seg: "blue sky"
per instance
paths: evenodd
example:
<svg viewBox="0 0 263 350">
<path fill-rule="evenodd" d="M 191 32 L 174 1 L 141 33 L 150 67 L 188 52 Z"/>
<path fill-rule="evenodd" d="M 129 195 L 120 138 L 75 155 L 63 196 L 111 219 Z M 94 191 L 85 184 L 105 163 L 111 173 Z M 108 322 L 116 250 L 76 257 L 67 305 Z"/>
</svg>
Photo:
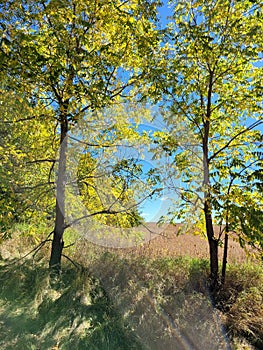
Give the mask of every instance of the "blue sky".
<svg viewBox="0 0 263 350">
<path fill-rule="evenodd" d="M 163 1 L 163 5 L 160 7 L 158 9 L 160 15 L 161 21 L 162 24 L 165 25 L 168 23 L 167 16 L 169 16 L 171 13 L 171 11 L 168 4 L 168 1 Z"/>
</svg>

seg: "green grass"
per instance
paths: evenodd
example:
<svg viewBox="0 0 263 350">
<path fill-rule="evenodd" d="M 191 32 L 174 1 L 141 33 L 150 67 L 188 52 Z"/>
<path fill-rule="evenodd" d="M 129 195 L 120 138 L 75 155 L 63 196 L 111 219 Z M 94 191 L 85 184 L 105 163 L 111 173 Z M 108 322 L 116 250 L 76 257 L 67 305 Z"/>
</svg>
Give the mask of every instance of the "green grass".
<svg viewBox="0 0 263 350">
<path fill-rule="evenodd" d="M 74 249 L 70 247 L 71 258 L 83 267 L 77 270 L 68 260 L 63 260 L 63 271 L 58 281 L 50 281 L 48 266 L 49 246 L 40 252 L 34 259 L 23 260 L 16 264 L 4 267 L 8 260 L 0 262 L 0 350 L 22 349 L 97 350 L 164 349 L 170 350 L 197 349 L 216 350 L 231 349 L 235 350 L 262 349 L 263 299 L 263 275 L 262 268 L 254 264 L 234 265 L 228 267 L 226 283 L 217 296 L 215 309 L 211 300 L 207 283 L 209 268 L 208 261 L 189 257 L 180 257 L 176 258 L 166 257 L 149 259 L 143 256 L 123 255 L 111 252 L 81 242 Z"/>
<path fill-rule="evenodd" d="M 21 266 L 14 268 L 1 268 L 0 273 L 2 286 L 0 296 L 0 350 L 27 349 L 51 349 L 56 346 L 61 349 L 140 349 L 139 343 L 124 322 L 109 300 L 98 280 L 92 278 L 84 271 L 77 271 L 69 266 L 64 266 L 64 272 L 56 283 L 50 284 L 48 271 L 40 262 L 33 266 L 32 262 L 28 261 Z"/>
</svg>

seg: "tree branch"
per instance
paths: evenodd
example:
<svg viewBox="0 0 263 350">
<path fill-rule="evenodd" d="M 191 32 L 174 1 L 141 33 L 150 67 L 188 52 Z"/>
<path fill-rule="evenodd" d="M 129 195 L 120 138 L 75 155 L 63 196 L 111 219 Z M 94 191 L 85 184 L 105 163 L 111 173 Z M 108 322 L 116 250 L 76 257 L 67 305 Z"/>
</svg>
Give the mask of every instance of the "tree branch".
<svg viewBox="0 0 263 350">
<path fill-rule="evenodd" d="M 255 122 L 245 129 L 241 131 L 238 133 L 227 142 L 225 146 L 224 146 L 208 158 L 208 164 L 213 159 L 220 153 L 224 150 L 229 147 L 231 143 L 241 135 L 247 132 L 252 130 L 256 127 L 262 124 L 263 124 L 263 118 L 261 118 L 261 119 Z"/>
<path fill-rule="evenodd" d="M 23 260 L 27 257 L 33 253 L 34 253 L 33 258 L 39 250 L 48 242 L 51 242 L 52 240 L 48 238 L 54 233 L 54 230 L 52 230 L 48 235 L 46 239 L 45 240 L 40 242 L 37 246 L 20 258 L 15 260 L 8 264 L 4 265 L 4 267 L 8 267 L 14 265 Z"/>
<path fill-rule="evenodd" d="M 57 162 L 57 159 L 37 159 L 39 160 L 35 160 L 31 161 L 25 163 L 28 164 L 32 164 L 46 162 L 50 162 L 54 163 Z"/>
<path fill-rule="evenodd" d="M 128 208 L 126 208 L 119 210 L 111 210 L 111 205 L 108 209 L 104 209 L 88 214 L 84 215 L 81 217 L 76 219 L 69 223 L 64 226 L 64 229 L 66 229 L 76 224 L 85 219 L 99 215 L 103 214 L 114 215 L 121 213 L 125 213 L 140 205 L 144 201 L 149 197 L 153 195 L 154 193 L 159 191 L 159 189 L 154 189 L 150 194 L 138 202 L 132 205 Z"/>
</svg>

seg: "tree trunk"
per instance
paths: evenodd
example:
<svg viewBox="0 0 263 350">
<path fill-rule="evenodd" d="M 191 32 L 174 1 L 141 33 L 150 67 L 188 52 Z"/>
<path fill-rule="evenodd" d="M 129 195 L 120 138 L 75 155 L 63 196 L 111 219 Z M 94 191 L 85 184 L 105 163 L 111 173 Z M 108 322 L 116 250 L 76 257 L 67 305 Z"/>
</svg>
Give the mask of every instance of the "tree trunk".
<svg viewBox="0 0 263 350">
<path fill-rule="evenodd" d="M 204 212 L 205 210 L 205 215 L 206 229 L 208 240 L 209 245 L 210 267 L 210 280 L 211 282 L 210 286 L 213 293 L 217 290 L 218 286 L 219 275 L 218 274 L 219 269 L 218 256 L 218 241 L 215 237 L 214 235 L 214 231 L 212 221 L 212 217 L 210 207 L 208 201 L 205 201 Z"/>
<path fill-rule="evenodd" d="M 218 285 L 219 276 L 218 273 L 219 268 L 218 265 L 218 241 L 215 236 L 212 219 L 211 190 L 210 189 L 210 169 L 209 171 L 210 164 L 209 151 L 210 127 L 211 115 L 212 111 L 211 107 L 212 101 L 213 84 L 213 80 L 214 72 L 209 69 L 209 79 L 206 112 L 206 116 L 204 119 L 203 149 L 203 184 L 205 188 L 204 195 L 204 210 L 206 227 L 206 231 L 209 245 L 210 263 L 210 286 L 212 293 L 216 292 Z"/>
<path fill-rule="evenodd" d="M 50 268 L 56 273 L 59 273 L 61 268 L 61 262 L 62 252 L 64 244 L 63 240 L 63 236 L 65 224 L 65 194 L 66 172 L 66 162 L 67 140 L 68 126 L 66 117 L 61 118 L 60 127 L 60 148 L 58 168 L 57 188 L 56 199 L 56 204 L 55 215 L 56 213 L 55 221 L 55 225 L 53 237 L 52 244 L 51 254 L 49 264 Z"/>
<path fill-rule="evenodd" d="M 62 252 L 64 244 L 63 238 L 64 228 L 64 214 L 60 207 L 59 201 L 57 199 L 56 202 L 56 216 L 55 225 L 52 243 L 51 254 L 49 264 L 50 268 L 57 273 L 59 273 L 61 268 L 61 260 Z"/>
<path fill-rule="evenodd" d="M 218 271 L 219 271 L 218 254 L 218 241 L 214 235 L 214 231 L 212 219 L 212 212 L 210 188 L 210 180 L 208 154 L 208 127 L 206 123 L 207 128 L 206 132 L 207 136 L 204 140 L 203 149 L 204 154 L 203 155 L 204 186 L 205 186 L 204 199 L 204 212 L 205 216 L 206 232 L 208 240 L 209 245 L 210 267 L 210 287 L 212 292 L 216 291 L 218 287 L 219 276 Z"/>
<path fill-rule="evenodd" d="M 227 264 L 228 248 L 228 242 L 229 234 L 228 236 L 229 230 L 228 223 L 228 219 L 227 217 L 226 228 L 226 229 L 224 241 L 224 251 L 223 256 L 222 267 L 221 284 L 223 285 L 225 283 L 226 269 Z"/>
</svg>

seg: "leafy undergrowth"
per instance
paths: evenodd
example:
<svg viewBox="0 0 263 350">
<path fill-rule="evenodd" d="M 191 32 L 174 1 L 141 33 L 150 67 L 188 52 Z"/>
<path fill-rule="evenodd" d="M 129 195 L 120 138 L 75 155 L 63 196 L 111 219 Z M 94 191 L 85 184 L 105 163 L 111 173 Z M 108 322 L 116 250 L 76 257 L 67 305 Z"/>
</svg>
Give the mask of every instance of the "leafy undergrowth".
<svg viewBox="0 0 263 350">
<path fill-rule="evenodd" d="M 27 349 L 55 350 L 118 349 L 182 350 L 193 349 L 219 350 L 230 349 L 262 349 L 262 320 L 263 275 L 261 267 L 254 265 L 230 266 L 225 286 L 218 295 L 216 302 L 217 310 L 213 306 L 207 286 L 208 261 L 184 257 L 172 258 L 166 257 L 149 259 L 143 256 L 122 255 L 111 252 L 102 251 L 94 247 L 88 249 L 82 243 L 78 250 L 71 251 L 71 258 L 82 267 L 78 269 L 65 259 L 63 263 L 63 271 L 59 279 L 51 282 L 47 266 L 47 256 L 44 254 L 33 263 L 31 259 L 23 260 L 17 264 L 4 267 L 5 261 L 0 266 L 0 350 Z"/>
</svg>

